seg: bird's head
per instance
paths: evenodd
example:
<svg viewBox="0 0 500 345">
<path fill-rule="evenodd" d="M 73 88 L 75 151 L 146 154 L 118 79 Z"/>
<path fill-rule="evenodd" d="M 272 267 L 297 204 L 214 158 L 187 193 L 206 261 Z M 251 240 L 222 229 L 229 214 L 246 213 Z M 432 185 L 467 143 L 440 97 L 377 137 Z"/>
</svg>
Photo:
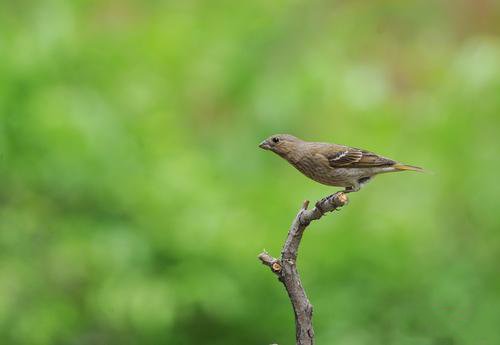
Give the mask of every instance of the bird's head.
<svg viewBox="0 0 500 345">
<path fill-rule="evenodd" d="M 293 150 L 300 141 L 300 139 L 288 134 L 275 134 L 260 143 L 259 147 L 263 149 L 272 151 L 276 153 L 281 156 L 285 156 Z"/>
</svg>

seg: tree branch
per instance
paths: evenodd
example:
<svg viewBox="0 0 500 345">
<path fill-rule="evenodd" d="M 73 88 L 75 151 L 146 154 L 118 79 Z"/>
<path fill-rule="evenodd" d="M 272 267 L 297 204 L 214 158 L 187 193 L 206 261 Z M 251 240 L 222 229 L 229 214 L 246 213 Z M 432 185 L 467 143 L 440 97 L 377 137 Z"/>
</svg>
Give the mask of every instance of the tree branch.
<svg viewBox="0 0 500 345">
<path fill-rule="evenodd" d="M 312 345 L 314 342 L 314 333 L 312 323 L 313 308 L 307 297 L 301 282 L 299 274 L 296 265 L 298 250 L 303 234 L 308 225 L 314 220 L 320 219 L 326 213 L 331 212 L 347 204 L 348 200 L 347 195 L 340 191 L 317 202 L 313 209 L 307 210 L 310 201 L 304 201 L 303 206 L 294 219 L 285 242 L 279 259 L 274 258 L 266 252 L 262 252 L 258 257 L 262 263 L 270 267 L 271 271 L 276 274 L 285 287 L 293 307 L 295 317 L 296 333 L 296 345 Z"/>
</svg>

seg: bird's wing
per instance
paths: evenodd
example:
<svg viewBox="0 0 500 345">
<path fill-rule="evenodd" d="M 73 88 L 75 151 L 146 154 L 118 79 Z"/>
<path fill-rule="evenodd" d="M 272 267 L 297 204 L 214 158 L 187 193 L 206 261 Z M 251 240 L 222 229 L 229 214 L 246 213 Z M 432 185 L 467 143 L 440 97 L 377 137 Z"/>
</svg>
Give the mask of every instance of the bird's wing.
<svg viewBox="0 0 500 345">
<path fill-rule="evenodd" d="M 323 150 L 322 154 L 328 159 L 330 166 L 336 168 L 340 167 L 355 168 L 386 166 L 394 165 L 396 162 L 390 159 L 378 155 L 372 152 L 360 149 L 345 146 L 333 145 L 327 149 Z"/>
</svg>

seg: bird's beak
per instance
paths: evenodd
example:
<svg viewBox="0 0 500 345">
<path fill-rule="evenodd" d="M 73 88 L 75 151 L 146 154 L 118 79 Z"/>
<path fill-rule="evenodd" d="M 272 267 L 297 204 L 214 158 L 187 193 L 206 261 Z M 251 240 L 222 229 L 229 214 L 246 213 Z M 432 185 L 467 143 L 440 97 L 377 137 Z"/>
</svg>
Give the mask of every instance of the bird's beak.
<svg viewBox="0 0 500 345">
<path fill-rule="evenodd" d="M 262 141 L 259 145 L 259 147 L 265 150 L 269 150 L 271 147 L 267 141 L 268 140 L 266 140 Z"/>
</svg>

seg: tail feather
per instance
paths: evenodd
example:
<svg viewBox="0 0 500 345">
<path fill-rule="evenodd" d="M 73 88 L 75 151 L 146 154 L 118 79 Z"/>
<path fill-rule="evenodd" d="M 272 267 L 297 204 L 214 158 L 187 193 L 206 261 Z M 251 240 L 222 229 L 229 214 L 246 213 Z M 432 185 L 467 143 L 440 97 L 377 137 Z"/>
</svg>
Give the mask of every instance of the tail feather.
<svg viewBox="0 0 500 345">
<path fill-rule="evenodd" d="M 423 172 L 427 172 L 423 168 L 415 166 L 403 164 L 401 163 L 397 163 L 392 167 L 399 171 L 412 171 Z"/>
</svg>

